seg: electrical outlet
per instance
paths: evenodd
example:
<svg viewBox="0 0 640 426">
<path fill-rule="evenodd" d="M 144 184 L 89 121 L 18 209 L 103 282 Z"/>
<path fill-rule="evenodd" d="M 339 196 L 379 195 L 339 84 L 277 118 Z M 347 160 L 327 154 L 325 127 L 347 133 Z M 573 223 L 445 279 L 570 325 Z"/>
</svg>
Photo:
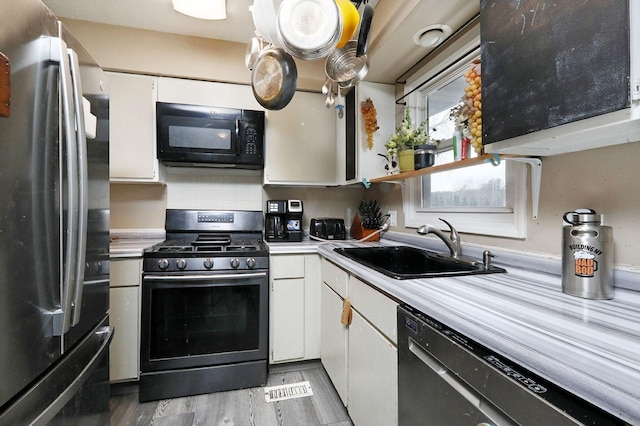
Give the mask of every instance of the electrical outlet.
<svg viewBox="0 0 640 426">
<path fill-rule="evenodd" d="M 395 227 L 396 225 L 397 227 L 397 212 L 395 211 L 390 211 L 388 212 L 389 216 L 389 226 Z"/>
</svg>

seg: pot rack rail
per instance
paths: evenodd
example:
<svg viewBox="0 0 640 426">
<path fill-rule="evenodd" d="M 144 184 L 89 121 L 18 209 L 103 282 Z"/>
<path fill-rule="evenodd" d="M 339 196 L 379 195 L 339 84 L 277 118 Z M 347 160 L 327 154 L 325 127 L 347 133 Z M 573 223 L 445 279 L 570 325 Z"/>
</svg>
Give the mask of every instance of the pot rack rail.
<svg viewBox="0 0 640 426">
<path fill-rule="evenodd" d="M 362 184 L 368 189 L 374 183 L 402 183 L 402 181 L 415 177 L 458 169 L 486 163 L 490 163 L 494 166 L 498 166 L 502 160 L 509 160 L 524 163 L 529 165 L 531 169 L 530 179 L 532 198 L 532 214 L 534 219 L 537 219 L 539 207 L 539 196 L 541 183 L 542 163 L 541 158 L 519 156 L 514 154 L 484 154 L 477 157 L 429 167 L 417 170 L 403 172 L 372 179 L 362 178 Z"/>
</svg>

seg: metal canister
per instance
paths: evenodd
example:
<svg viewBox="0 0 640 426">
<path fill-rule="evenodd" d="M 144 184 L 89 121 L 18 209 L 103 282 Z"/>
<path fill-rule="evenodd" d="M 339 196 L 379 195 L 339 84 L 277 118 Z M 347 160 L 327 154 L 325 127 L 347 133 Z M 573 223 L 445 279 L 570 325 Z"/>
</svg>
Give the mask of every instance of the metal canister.
<svg viewBox="0 0 640 426">
<path fill-rule="evenodd" d="M 603 215 L 597 213 L 591 209 L 581 209 L 565 213 L 563 219 L 568 224 L 563 227 L 562 250 L 562 289 L 564 293 L 588 299 L 612 299 L 614 292 L 613 261 L 613 232 L 611 226 L 603 226 Z"/>
</svg>

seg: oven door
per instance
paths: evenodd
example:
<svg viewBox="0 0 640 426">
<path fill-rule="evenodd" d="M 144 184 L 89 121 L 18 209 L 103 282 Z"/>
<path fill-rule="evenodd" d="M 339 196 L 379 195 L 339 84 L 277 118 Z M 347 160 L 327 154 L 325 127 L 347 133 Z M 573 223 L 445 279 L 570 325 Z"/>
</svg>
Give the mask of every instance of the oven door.
<svg viewBox="0 0 640 426">
<path fill-rule="evenodd" d="M 266 360 L 268 353 L 268 274 L 266 270 L 247 273 L 216 273 L 175 275 L 147 274 L 143 276 L 142 294 L 141 343 L 141 372 L 147 372 L 225 364 L 257 360 Z"/>
</svg>

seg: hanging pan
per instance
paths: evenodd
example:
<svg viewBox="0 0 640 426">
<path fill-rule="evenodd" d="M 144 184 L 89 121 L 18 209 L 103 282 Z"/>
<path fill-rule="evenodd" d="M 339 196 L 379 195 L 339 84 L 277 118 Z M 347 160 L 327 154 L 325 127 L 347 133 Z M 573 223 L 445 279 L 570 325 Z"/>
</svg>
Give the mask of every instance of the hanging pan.
<svg viewBox="0 0 640 426">
<path fill-rule="evenodd" d="M 260 105 L 269 110 L 279 110 L 285 107 L 291 100 L 295 93 L 297 85 L 297 68 L 294 59 L 281 48 L 274 47 L 270 47 L 263 50 L 254 64 L 251 77 L 252 89 L 254 96 Z"/>
</svg>

